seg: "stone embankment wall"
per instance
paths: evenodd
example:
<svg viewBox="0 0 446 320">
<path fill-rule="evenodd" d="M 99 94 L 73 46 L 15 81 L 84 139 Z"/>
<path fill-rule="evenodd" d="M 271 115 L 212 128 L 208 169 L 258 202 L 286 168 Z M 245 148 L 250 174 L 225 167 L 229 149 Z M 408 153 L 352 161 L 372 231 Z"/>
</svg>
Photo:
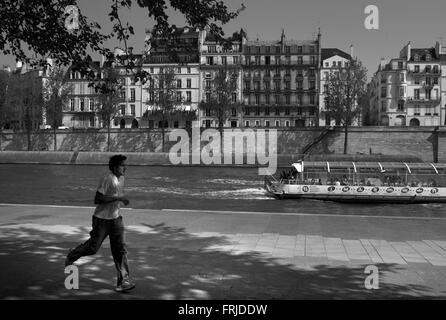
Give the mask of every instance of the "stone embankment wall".
<svg viewBox="0 0 446 320">
<path fill-rule="evenodd" d="M 32 136 L 32 152 L 12 152 L 14 151 L 27 151 L 27 134 L 15 133 L 4 133 L 1 142 L 1 149 L 0 162 L 5 163 L 21 162 L 26 163 L 72 163 L 83 164 L 106 163 L 110 154 L 104 153 L 107 149 L 107 131 L 58 131 L 57 136 L 57 151 L 54 151 L 54 144 L 52 132 L 39 132 Z M 355 156 L 359 160 L 382 155 L 414 159 L 427 162 L 446 162 L 446 128 L 430 127 L 350 127 L 348 137 L 348 153 Z M 132 154 L 131 159 L 134 164 L 170 164 L 168 153 L 162 153 L 161 132 L 156 130 L 135 129 L 137 130 L 115 130 L 111 132 L 110 153 L 118 152 Z M 277 151 L 279 164 L 300 159 L 303 150 L 324 133 L 325 128 L 277 129 Z M 328 132 L 321 141 L 315 144 L 308 150 L 306 157 L 320 158 L 341 159 L 343 154 L 344 140 L 343 128 L 337 127 L 332 131 Z M 165 150 L 168 152 L 177 142 L 169 140 L 166 132 Z M 202 147 L 208 143 L 201 141 Z M 251 145 L 247 150 L 253 150 Z"/>
</svg>

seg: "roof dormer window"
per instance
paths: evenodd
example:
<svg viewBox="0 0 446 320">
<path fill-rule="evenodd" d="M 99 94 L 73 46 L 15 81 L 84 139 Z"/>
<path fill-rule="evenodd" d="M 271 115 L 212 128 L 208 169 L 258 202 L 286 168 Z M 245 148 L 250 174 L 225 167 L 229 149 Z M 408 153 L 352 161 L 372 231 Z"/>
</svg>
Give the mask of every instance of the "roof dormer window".
<svg viewBox="0 0 446 320">
<path fill-rule="evenodd" d="M 426 61 L 431 61 L 432 58 L 430 54 L 426 54 Z"/>
<path fill-rule="evenodd" d="M 420 61 L 420 56 L 417 54 L 415 54 L 414 57 L 414 61 L 418 61 L 416 62 Z"/>
</svg>

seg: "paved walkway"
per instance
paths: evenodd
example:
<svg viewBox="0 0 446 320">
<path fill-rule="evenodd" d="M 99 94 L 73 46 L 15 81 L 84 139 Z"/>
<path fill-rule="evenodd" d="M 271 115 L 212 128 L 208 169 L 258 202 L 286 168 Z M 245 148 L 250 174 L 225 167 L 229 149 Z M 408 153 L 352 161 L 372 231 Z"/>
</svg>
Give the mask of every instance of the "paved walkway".
<svg viewBox="0 0 446 320">
<path fill-rule="evenodd" d="M 113 291 L 114 269 L 107 240 L 96 256 L 79 259 L 80 290 L 67 290 L 64 286 L 63 262 L 67 250 L 88 237 L 93 208 L 19 205 L 0 205 L 0 264 L 2 268 L 0 299 L 55 299 L 255 299 L 295 299 L 318 298 L 326 299 L 415 298 L 446 298 L 446 219 L 328 215 L 209 211 L 163 210 L 123 210 L 132 273 L 139 286 L 130 294 L 118 294 Z M 366 290 L 364 283 L 368 275 L 364 270 L 371 264 L 379 269 L 379 289 Z"/>
</svg>

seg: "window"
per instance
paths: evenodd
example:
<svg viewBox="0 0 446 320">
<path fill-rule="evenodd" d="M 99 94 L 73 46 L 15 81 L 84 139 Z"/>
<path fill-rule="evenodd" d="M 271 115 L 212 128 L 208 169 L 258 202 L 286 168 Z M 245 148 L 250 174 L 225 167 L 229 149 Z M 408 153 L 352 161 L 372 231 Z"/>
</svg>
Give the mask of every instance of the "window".
<svg viewBox="0 0 446 320">
<path fill-rule="evenodd" d="M 237 101 L 237 94 L 236 93 L 232 93 L 231 95 L 231 99 L 232 103 L 236 103 Z"/>
<path fill-rule="evenodd" d="M 298 105 L 302 105 L 303 103 L 303 96 L 302 95 L 298 95 Z"/>
<path fill-rule="evenodd" d="M 190 89 L 191 87 L 191 79 L 187 79 L 187 88 Z"/>
<path fill-rule="evenodd" d="M 233 63 L 235 64 L 239 64 L 239 57 L 237 56 L 233 56 Z"/>
<path fill-rule="evenodd" d="M 404 86 L 400 86 L 399 91 L 399 95 L 400 97 L 404 97 L 405 93 L 405 88 Z"/>
<path fill-rule="evenodd" d="M 190 103 L 191 101 L 191 91 L 186 91 L 186 102 Z"/>
<path fill-rule="evenodd" d="M 280 104 L 280 95 L 275 95 L 275 104 L 278 105 Z"/>
<path fill-rule="evenodd" d="M 208 107 L 205 111 L 205 116 L 209 117 L 210 115 L 211 117 L 211 112 L 209 108 Z"/>
<path fill-rule="evenodd" d="M 214 57 L 210 56 L 212 57 L 206 57 L 206 63 L 209 65 L 213 65 L 214 63 Z"/>
<path fill-rule="evenodd" d="M 74 99 L 70 99 L 70 111 L 74 111 L 75 107 L 75 100 Z"/>
<path fill-rule="evenodd" d="M 176 94 L 176 102 L 181 102 L 182 98 L 182 93 L 181 91 L 177 91 Z"/>
<path fill-rule="evenodd" d="M 269 90 L 270 88 L 270 82 L 268 81 L 264 81 L 264 88 L 265 90 Z"/>
<path fill-rule="evenodd" d="M 381 87 L 381 98 L 386 98 L 387 96 L 387 89 L 384 85 L 384 87 Z"/>
<path fill-rule="evenodd" d="M 120 108 L 120 113 L 121 115 L 125 115 L 126 110 L 125 109 L 125 105 L 121 105 Z"/>
<path fill-rule="evenodd" d="M 267 93 L 267 95 L 265 95 L 265 102 L 268 106 L 270 103 L 270 97 Z"/>
<path fill-rule="evenodd" d="M 281 84 L 280 80 L 276 80 L 274 81 L 275 89 L 276 90 L 280 90 L 281 88 Z"/>
<path fill-rule="evenodd" d="M 191 68 L 189 67 L 187 67 L 187 73 L 190 74 L 191 72 Z"/>
<path fill-rule="evenodd" d="M 149 102 L 152 102 L 153 103 L 155 99 L 155 96 L 153 91 L 151 92 L 149 92 Z"/>
<path fill-rule="evenodd" d="M 278 65 L 280 64 L 280 56 L 275 56 L 275 64 Z"/>
<path fill-rule="evenodd" d="M 414 89 L 414 98 L 415 100 L 419 100 L 420 98 L 420 89 Z"/>
<path fill-rule="evenodd" d="M 125 90 L 121 90 L 120 95 L 121 99 L 125 100 L 126 98 L 126 94 Z"/>
<path fill-rule="evenodd" d="M 260 121 L 258 120 L 255 121 L 255 126 L 258 127 L 260 127 Z"/>
<path fill-rule="evenodd" d="M 134 77 L 130 77 L 130 85 L 135 85 L 136 81 Z"/>
<path fill-rule="evenodd" d="M 285 95 L 285 103 L 288 105 L 290 105 L 291 102 L 290 95 Z"/>
<path fill-rule="evenodd" d="M 260 115 L 260 108 L 255 108 L 255 115 L 258 116 Z"/>
<path fill-rule="evenodd" d="M 404 100 L 399 100 L 398 105 L 398 111 L 404 111 Z"/>
<path fill-rule="evenodd" d="M 249 116 L 250 114 L 250 108 L 246 108 L 245 113 L 245 115 Z"/>
<path fill-rule="evenodd" d="M 254 81 L 254 89 L 256 90 L 260 90 L 260 81 Z"/>
<path fill-rule="evenodd" d="M 183 80 L 179 79 L 177 81 L 177 88 L 182 88 L 182 81 Z"/>
<path fill-rule="evenodd" d="M 260 65 L 260 56 L 255 56 L 255 63 L 256 65 Z"/>
<path fill-rule="evenodd" d="M 290 56 L 286 56 L 285 59 L 285 63 L 288 65 L 292 64 L 291 63 L 291 57 Z"/>
<path fill-rule="evenodd" d="M 431 61 L 431 56 L 432 55 L 428 54 L 426 56 L 426 61 Z"/>
<path fill-rule="evenodd" d="M 265 110 L 265 115 L 270 115 L 270 111 L 269 107 L 266 107 Z"/>
<path fill-rule="evenodd" d="M 382 101 L 381 104 L 381 111 L 385 112 L 386 110 L 386 101 Z"/>
<path fill-rule="evenodd" d="M 309 89 L 311 90 L 315 90 L 316 88 L 316 82 L 312 80 L 313 81 L 309 81 Z"/>
<path fill-rule="evenodd" d="M 131 93 L 130 101 L 134 102 L 135 100 L 135 89 L 133 88 L 131 89 L 130 90 L 130 95 Z"/>
<path fill-rule="evenodd" d="M 182 73 L 182 68 L 180 67 L 177 68 L 177 73 L 180 74 Z"/>
<path fill-rule="evenodd" d="M 261 95 L 257 94 L 255 96 L 255 104 L 258 105 L 260 104 L 260 96 Z"/>
<path fill-rule="evenodd" d="M 95 103 L 94 99 L 90 99 L 89 104 L 90 111 L 94 111 L 95 107 Z"/>
<path fill-rule="evenodd" d="M 224 56 L 222 58 L 222 63 L 223 65 L 227 65 L 227 58 L 228 57 Z"/>
<path fill-rule="evenodd" d="M 415 84 L 420 84 L 420 78 L 418 77 L 416 77 L 414 81 Z"/>
<path fill-rule="evenodd" d="M 298 56 L 298 61 L 296 62 L 300 65 L 304 64 L 303 63 L 303 57 L 302 56 Z"/>
<path fill-rule="evenodd" d="M 404 73 L 400 73 L 400 82 L 404 82 L 405 80 Z"/>
<path fill-rule="evenodd" d="M 415 105 L 414 108 L 414 115 L 420 115 L 420 106 L 419 105 Z"/>
<path fill-rule="evenodd" d="M 278 127 L 280 127 L 280 121 L 278 120 L 275 121 L 275 126 Z"/>
<path fill-rule="evenodd" d="M 250 122 L 251 121 L 247 120 L 245 122 L 245 127 L 249 127 L 250 126 Z"/>
<path fill-rule="evenodd" d="M 303 47 L 302 46 L 298 46 L 298 53 L 302 53 L 303 51 Z"/>
<path fill-rule="evenodd" d="M 342 66 L 342 61 L 338 61 L 338 67 L 341 68 Z"/>
<path fill-rule="evenodd" d="M 310 95 L 310 104 L 313 105 L 315 104 L 315 95 Z"/>
<path fill-rule="evenodd" d="M 433 79 L 433 85 L 438 85 L 439 81 L 438 83 L 438 79 L 439 78 L 435 77 Z"/>
<path fill-rule="evenodd" d="M 84 99 L 80 99 L 80 111 L 84 111 L 85 104 Z"/>
<path fill-rule="evenodd" d="M 403 62 L 402 61 L 398 61 L 398 69 L 403 69 Z"/>
<path fill-rule="evenodd" d="M 237 115 L 237 109 L 236 108 L 232 108 L 231 113 L 232 117 L 236 117 Z"/>
<path fill-rule="evenodd" d="M 285 108 L 285 115 L 288 116 L 290 115 L 290 108 Z"/>
<path fill-rule="evenodd" d="M 329 67 L 329 62 L 325 62 L 325 67 Z"/>
<path fill-rule="evenodd" d="M 285 121 L 285 127 L 290 127 L 290 121 L 286 120 L 288 121 Z"/>
<path fill-rule="evenodd" d="M 431 71 L 431 65 L 430 67 L 429 65 L 425 67 L 425 71 L 426 73 L 430 73 Z"/>
<path fill-rule="evenodd" d="M 303 88 L 303 82 L 304 81 L 301 80 L 297 81 L 297 88 L 298 90 L 302 90 Z"/>
<path fill-rule="evenodd" d="M 89 125 L 90 127 L 94 127 L 95 125 L 95 119 L 92 115 L 92 117 L 90 117 Z"/>
<path fill-rule="evenodd" d="M 244 89 L 246 90 L 250 90 L 250 82 L 249 81 L 245 81 L 244 84 Z"/>
<path fill-rule="evenodd" d="M 271 63 L 271 57 L 269 56 L 265 56 L 265 65 L 270 65 Z"/>
<path fill-rule="evenodd" d="M 420 66 L 419 65 L 415 65 L 414 68 L 414 73 L 419 73 L 420 69 Z"/>
<path fill-rule="evenodd" d="M 414 57 L 414 61 L 418 62 L 419 60 L 420 62 L 420 56 L 417 54 L 415 54 Z"/>
<path fill-rule="evenodd" d="M 134 116 L 135 116 L 136 112 L 135 110 L 135 106 L 136 105 L 132 104 L 130 106 L 131 111 L 131 115 Z"/>
<path fill-rule="evenodd" d="M 326 84 L 324 86 L 323 93 L 327 93 L 328 91 L 329 86 Z"/>
<path fill-rule="evenodd" d="M 211 100 L 211 93 L 210 92 L 206 92 L 205 96 L 206 102 L 210 102 Z"/>
<path fill-rule="evenodd" d="M 289 81 L 285 81 L 285 88 L 286 90 L 290 90 L 291 88 L 291 82 Z"/>
<path fill-rule="evenodd" d="M 267 120 L 265 122 L 265 127 L 270 127 L 270 122 L 271 121 Z"/>
<path fill-rule="evenodd" d="M 275 46 L 275 53 L 280 53 L 280 47 L 279 46 Z"/>
</svg>

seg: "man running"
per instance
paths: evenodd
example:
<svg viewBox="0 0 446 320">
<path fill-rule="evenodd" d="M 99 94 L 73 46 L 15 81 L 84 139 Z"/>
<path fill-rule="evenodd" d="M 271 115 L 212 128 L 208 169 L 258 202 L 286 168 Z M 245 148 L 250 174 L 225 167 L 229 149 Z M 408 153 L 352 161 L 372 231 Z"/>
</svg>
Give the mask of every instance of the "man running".
<svg viewBox="0 0 446 320">
<path fill-rule="evenodd" d="M 136 285 L 130 280 L 127 256 L 124 240 L 124 227 L 122 217 L 119 213 L 121 202 L 127 206 L 130 201 L 124 197 L 123 189 L 124 185 L 124 177 L 126 169 L 126 157 L 122 155 L 113 155 L 109 161 L 109 166 L 110 172 L 101 179 L 93 202 L 97 205 L 92 218 L 92 229 L 90 233 L 90 239 L 69 252 L 65 261 L 65 266 L 71 265 L 81 257 L 96 254 L 105 238 L 109 235 L 111 250 L 117 272 L 117 285 L 115 290 L 119 292 L 124 292 L 133 289 Z"/>
</svg>

